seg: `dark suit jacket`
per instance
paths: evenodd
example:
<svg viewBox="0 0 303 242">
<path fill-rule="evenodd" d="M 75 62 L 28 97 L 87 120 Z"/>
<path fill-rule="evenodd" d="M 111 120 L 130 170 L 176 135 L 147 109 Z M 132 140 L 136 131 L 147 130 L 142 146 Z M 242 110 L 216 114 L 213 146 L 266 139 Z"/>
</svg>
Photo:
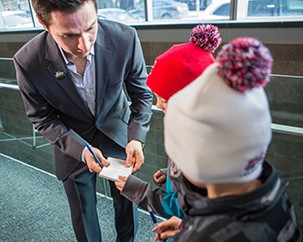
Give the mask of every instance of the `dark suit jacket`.
<svg viewBox="0 0 303 242">
<path fill-rule="evenodd" d="M 152 93 L 146 85 L 146 69 L 140 43 L 134 28 L 119 23 L 103 20 L 99 24 L 97 38 L 95 45 L 96 83 L 96 110 L 95 117 L 91 114 L 87 105 L 81 97 L 72 81 L 68 70 L 57 45 L 49 33 L 44 31 L 26 44 L 15 54 L 14 61 L 18 85 L 19 85 L 25 108 L 28 117 L 35 127 L 50 143 L 54 145 L 57 177 L 61 180 L 65 178 L 82 163 L 81 155 L 86 142 L 93 144 L 99 131 L 124 148 L 129 141 L 134 139 L 145 142 L 151 116 Z M 123 90 L 125 86 L 131 101 L 130 106 Z M 58 78 L 58 72 L 62 74 Z"/>
</svg>

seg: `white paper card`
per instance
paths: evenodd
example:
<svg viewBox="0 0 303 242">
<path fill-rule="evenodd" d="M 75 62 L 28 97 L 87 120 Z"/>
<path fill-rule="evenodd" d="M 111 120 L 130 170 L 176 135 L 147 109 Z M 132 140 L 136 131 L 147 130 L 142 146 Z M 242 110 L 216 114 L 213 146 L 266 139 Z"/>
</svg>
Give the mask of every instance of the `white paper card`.
<svg viewBox="0 0 303 242">
<path fill-rule="evenodd" d="M 111 163 L 108 167 L 103 167 L 103 168 L 99 174 L 99 177 L 114 181 L 120 181 L 119 178 L 119 176 L 128 176 L 130 175 L 132 171 L 133 165 L 129 167 L 125 167 L 125 160 L 110 157 L 109 156 L 107 160 Z"/>
</svg>

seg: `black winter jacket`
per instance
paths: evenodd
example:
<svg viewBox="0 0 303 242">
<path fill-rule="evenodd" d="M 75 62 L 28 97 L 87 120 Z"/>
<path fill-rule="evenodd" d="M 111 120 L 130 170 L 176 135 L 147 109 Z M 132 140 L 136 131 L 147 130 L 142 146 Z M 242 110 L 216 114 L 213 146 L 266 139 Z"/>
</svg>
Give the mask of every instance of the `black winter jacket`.
<svg viewBox="0 0 303 242">
<path fill-rule="evenodd" d="M 239 196 L 228 196 L 216 199 L 208 199 L 204 191 L 195 187 L 187 181 L 176 167 L 171 167 L 169 173 L 171 180 L 178 192 L 183 198 L 185 209 L 186 217 L 183 222 L 183 228 L 173 239 L 173 241 L 187 242 L 292 242 L 299 241 L 300 233 L 297 224 L 294 209 L 285 191 L 286 185 L 281 181 L 272 165 L 265 161 L 263 167 L 263 171 L 260 177 L 262 185 L 252 192 Z"/>
</svg>

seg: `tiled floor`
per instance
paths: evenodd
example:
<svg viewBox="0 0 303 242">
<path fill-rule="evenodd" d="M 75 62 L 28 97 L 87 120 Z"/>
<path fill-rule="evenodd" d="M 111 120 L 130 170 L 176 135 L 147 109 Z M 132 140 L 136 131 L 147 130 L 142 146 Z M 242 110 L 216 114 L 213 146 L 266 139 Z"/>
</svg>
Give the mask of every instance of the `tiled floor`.
<svg viewBox="0 0 303 242">
<path fill-rule="evenodd" d="M 0 205 L 1 209 L 0 216 L 0 242 L 22 242 L 26 241 L 53 242 L 72 242 L 76 241 L 72 228 L 67 200 L 61 182 L 58 181 L 54 175 L 4 155 L 0 154 L 0 195 Z M 98 193 L 98 212 L 103 240 L 105 242 L 114 242 L 116 234 L 115 230 L 113 213 L 112 200 Z M 137 235 L 136 241 L 141 242 L 152 242 L 154 236 L 151 232 L 153 225 L 149 215 L 140 209 L 138 214 L 139 222 L 139 229 Z"/>
</svg>

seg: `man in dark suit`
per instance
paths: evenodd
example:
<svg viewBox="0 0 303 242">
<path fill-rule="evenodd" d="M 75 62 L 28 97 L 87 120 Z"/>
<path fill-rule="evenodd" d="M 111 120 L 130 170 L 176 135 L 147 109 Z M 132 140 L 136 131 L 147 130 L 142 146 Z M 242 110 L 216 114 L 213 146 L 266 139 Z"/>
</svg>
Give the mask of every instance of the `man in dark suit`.
<svg viewBox="0 0 303 242">
<path fill-rule="evenodd" d="M 70 205 L 73 226 L 78 241 L 101 241 L 101 236 L 96 207 L 96 174 L 102 170 L 86 147 L 86 143 L 90 145 L 104 166 L 108 165 L 106 158 L 110 156 L 126 159 L 126 163 L 134 165 L 133 172 L 138 171 L 144 160 L 142 149 L 148 131 L 151 117 L 152 93 L 145 83 L 147 75 L 143 55 L 138 37 L 134 28 L 119 23 L 103 20 L 99 22 L 96 13 L 97 8 L 95 0 L 80 0 L 76 1 L 52 0 L 47 1 L 33 0 L 32 3 L 40 23 L 46 30 L 24 45 L 14 56 L 14 61 L 18 83 L 28 117 L 38 131 L 46 137 L 49 142 L 54 145 L 56 172 L 58 179 L 63 181 L 64 188 Z M 110 182 L 111 193 L 115 210 L 115 222 L 117 233 L 117 241 L 133 241 L 137 230 L 136 207 L 128 200 L 122 197 L 112 182 Z M 130 100 L 130 106 L 123 91 L 127 90 Z"/>
</svg>

